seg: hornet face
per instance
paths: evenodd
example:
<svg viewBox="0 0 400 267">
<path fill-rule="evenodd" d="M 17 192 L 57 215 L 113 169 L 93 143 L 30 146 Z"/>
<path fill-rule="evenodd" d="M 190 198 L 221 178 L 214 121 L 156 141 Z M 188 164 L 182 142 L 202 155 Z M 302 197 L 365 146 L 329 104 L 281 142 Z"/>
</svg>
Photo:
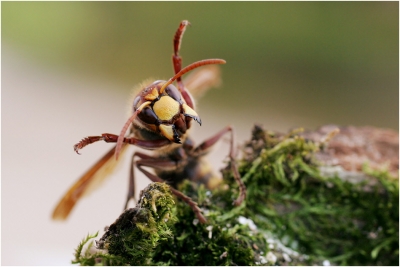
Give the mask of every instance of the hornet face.
<svg viewBox="0 0 400 267">
<path fill-rule="evenodd" d="M 186 104 L 179 90 L 175 86 L 171 84 L 166 87 L 163 92 L 159 92 L 166 81 L 157 80 L 143 89 L 136 97 L 133 102 L 133 112 L 137 112 L 139 108 L 140 110 L 133 123 L 141 127 L 160 134 L 169 140 L 176 143 L 182 143 L 182 137 L 190 127 L 191 118 L 193 119 L 201 125 L 201 120 L 197 113 L 190 107 Z"/>
</svg>

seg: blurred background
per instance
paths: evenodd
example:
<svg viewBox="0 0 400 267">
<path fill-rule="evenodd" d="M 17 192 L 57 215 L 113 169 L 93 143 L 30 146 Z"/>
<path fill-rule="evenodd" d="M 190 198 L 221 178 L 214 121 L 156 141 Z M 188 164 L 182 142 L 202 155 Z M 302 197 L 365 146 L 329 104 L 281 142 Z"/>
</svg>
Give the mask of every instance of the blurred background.
<svg viewBox="0 0 400 267">
<path fill-rule="evenodd" d="M 83 137 L 107 132 L 118 134 L 127 117 L 126 106 L 133 86 L 146 78 L 167 79 L 173 75 L 171 57 L 173 36 L 181 20 L 188 19 L 191 23 L 184 36 L 181 52 L 184 66 L 198 60 L 209 58 L 224 58 L 228 64 L 221 66 L 223 83 L 220 88 L 211 90 L 198 101 L 198 110 L 204 125 L 193 127 L 192 135 L 199 142 L 228 124 L 235 125 L 239 144 L 249 138 L 252 124 L 259 123 L 269 130 L 285 131 L 301 126 L 311 130 L 325 124 L 354 125 L 368 125 L 399 130 L 399 7 L 397 2 L 169 2 L 1 2 L 1 88 L 2 133 L 1 243 L 2 265 L 70 265 L 74 249 L 86 234 L 100 231 L 115 220 L 122 210 L 127 189 L 129 157 L 125 158 L 120 167 L 104 186 L 80 202 L 67 221 L 63 223 L 50 221 L 51 212 L 60 198 L 78 177 L 113 145 L 100 143 L 84 149 L 81 156 L 74 154 L 72 146 Z M 210 155 L 217 169 L 221 167 L 228 152 L 227 142 L 221 142 L 220 149 Z M 150 182 L 138 175 L 137 192 Z"/>
</svg>

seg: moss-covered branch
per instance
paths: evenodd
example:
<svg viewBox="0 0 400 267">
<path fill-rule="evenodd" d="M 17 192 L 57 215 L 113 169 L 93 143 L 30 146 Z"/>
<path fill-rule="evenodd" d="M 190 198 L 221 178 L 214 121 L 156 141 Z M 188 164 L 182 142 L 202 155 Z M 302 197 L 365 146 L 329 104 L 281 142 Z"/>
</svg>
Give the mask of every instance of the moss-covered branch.
<svg viewBox="0 0 400 267">
<path fill-rule="evenodd" d="M 263 130 L 255 126 L 251 139 L 243 146 L 243 159 L 239 161 L 240 171 L 247 189 L 247 197 L 245 203 L 238 207 L 233 207 L 232 202 L 239 191 L 228 166 L 223 172 L 225 184 L 218 189 L 211 191 L 202 186 L 185 181 L 179 189 L 197 202 L 207 218 L 207 224 L 200 224 L 188 205 L 173 198 L 165 184 L 152 183 L 143 192 L 137 207 L 124 212 L 97 243 L 97 250 L 87 249 L 82 253 L 83 243 L 77 248 L 75 263 L 85 264 L 130 265 L 300 265 L 320 264 L 365 265 L 399 265 L 399 233 L 398 229 L 399 211 L 399 193 L 398 178 L 391 176 L 387 170 L 370 169 L 366 164 L 362 172 L 365 178 L 352 181 L 336 175 L 325 175 L 321 170 L 321 161 L 316 160 L 316 156 L 327 144 L 323 141 L 317 141 L 298 131 L 294 131 L 285 135 Z"/>
</svg>

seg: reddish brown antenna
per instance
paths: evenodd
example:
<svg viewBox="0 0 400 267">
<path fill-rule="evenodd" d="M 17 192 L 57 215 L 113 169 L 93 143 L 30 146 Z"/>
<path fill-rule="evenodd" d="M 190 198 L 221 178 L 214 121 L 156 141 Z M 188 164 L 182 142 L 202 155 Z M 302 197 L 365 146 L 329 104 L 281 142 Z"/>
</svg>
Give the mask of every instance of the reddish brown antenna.
<svg viewBox="0 0 400 267">
<path fill-rule="evenodd" d="M 160 94 L 162 94 L 166 87 L 176 80 L 176 79 L 180 77 L 186 73 L 192 70 L 201 66 L 212 64 L 225 64 L 226 62 L 225 60 L 221 59 L 204 59 L 206 60 L 201 60 L 193 63 L 180 70 L 180 71 L 171 78 L 162 86 L 160 90 Z"/>
<path fill-rule="evenodd" d="M 123 127 L 121 131 L 119 136 L 118 137 L 115 152 L 116 159 L 118 159 L 119 153 L 121 149 L 123 142 L 125 134 L 130 125 L 137 116 L 141 111 L 143 108 L 151 104 L 150 100 L 140 105 L 136 111 L 133 114 L 127 121 Z"/>
</svg>

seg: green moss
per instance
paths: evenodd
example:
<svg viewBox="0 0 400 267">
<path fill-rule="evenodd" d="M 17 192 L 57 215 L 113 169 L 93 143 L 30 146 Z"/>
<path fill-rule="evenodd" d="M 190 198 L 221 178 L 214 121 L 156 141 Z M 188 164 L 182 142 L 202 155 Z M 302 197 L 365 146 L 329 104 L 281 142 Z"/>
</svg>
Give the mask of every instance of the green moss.
<svg viewBox="0 0 400 267">
<path fill-rule="evenodd" d="M 88 253 L 92 247 L 90 246 L 83 255 L 82 252 L 83 243 L 87 243 L 90 238 L 88 238 L 81 243 L 75 253 L 76 257 L 74 263 L 85 265 L 101 264 L 106 265 L 147 265 L 151 263 L 151 259 L 158 245 L 174 235 L 169 228 L 177 219 L 172 211 L 175 202 L 170 192 L 169 186 L 163 183 L 152 183 L 147 188 L 142 191 L 138 205 L 134 208 L 125 210 L 115 222 L 109 226 L 106 232 L 99 241 L 96 241 L 96 246 L 99 250 L 93 253 Z"/>
<path fill-rule="evenodd" d="M 350 183 L 337 177 L 329 178 L 321 176 L 317 164 L 313 159 L 313 155 L 324 144 L 318 144 L 304 139 L 296 134 L 284 137 L 271 133 L 259 132 L 253 134 L 253 141 L 246 144 L 249 151 L 246 156 L 251 160 L 242 161 L 241 169 L 248 191 L 247 206 L 244 213 L 246 217 L 252 218 L 260 228 L 269 230 L 286 244 L 302 253 L 330 260 L 336 264 L 351 265 L 399 265 L 398 246 L 399 193 L 398 180 L 389 176 L 388 172 L 365 170 L 376 182 L 367 189 L 368 179 L 358 183 Z"/>
<path fill-rule="evenodd" d="M 252 138 L 243 148 L 244 156 L 240 163 L 240 172 L 247 189 L 247 197 L 245 203 L 238 207 L 233 207 L 232 203 L 239 191 L 228 166 L 222 171 L 226 185 L 217 190 L 209 191 L 203 185 L 199 186 L 187 181 L 181 184 L 179 189 L 199 203 L 208 221 L 207 224 L 200 224 L 189 206 L 178 199 L 175 204 L 167 186 L 157 183 L 152 184 L 143 191 L 141 199 L 136 208 L 125 211 L 97 243 L 97 247 L 104 250 L 92 251 L 88 249 L 82 254 L 82 244 L 78 247 L 74 263 L 86 264 L 129 265 L 303 265 L 317 264 L 321 265 L 325 259 L 332 264 L 351 265 L 399 265 L 398 244 L 399 194 L 398 179 L 391 177 L 386 171 L 372 171 L 366 166 L 364 170 L 375 182 L 371 184 L 367 180 L 357 183 L 351 183 L 336 177 L 323 177 L 319 170 L 319 164 L 314 159 L 314 154 L 325 145 L 306 140 L 295 131 L 285 135 L 264 131 L 258 127 L 254 127 Z"/>
</svg>

